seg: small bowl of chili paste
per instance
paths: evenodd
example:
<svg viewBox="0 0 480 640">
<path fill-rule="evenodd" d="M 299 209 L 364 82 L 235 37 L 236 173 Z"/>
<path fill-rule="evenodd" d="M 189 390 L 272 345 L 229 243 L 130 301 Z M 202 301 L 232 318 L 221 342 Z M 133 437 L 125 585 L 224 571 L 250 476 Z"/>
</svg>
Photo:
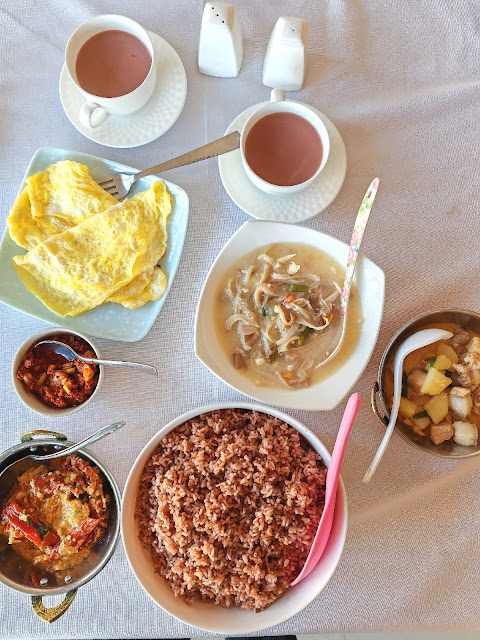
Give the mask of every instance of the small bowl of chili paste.
<svg viewBox="0 0 480 640">
<path fill-rule="evenodd" d="M 88 404 L 97 392 L 103 377 L 103 366 L 87 364 L 78 360 L 68 361 L 62 356 L 54 353 L 48 345 L 34 346 L 45 339 L 57 340 L 70 346 L 78 353 L 87 357 L 100 358 L 99 351 L 89 338 L 76 332 L 57 327 L 38 332 L 25 341 L 18 351 L 13 363 L 12 374 L 14 386 L 20 399 L 33 411 L 47 416 L 62 416 L 76 412 Z"/>
</svg>

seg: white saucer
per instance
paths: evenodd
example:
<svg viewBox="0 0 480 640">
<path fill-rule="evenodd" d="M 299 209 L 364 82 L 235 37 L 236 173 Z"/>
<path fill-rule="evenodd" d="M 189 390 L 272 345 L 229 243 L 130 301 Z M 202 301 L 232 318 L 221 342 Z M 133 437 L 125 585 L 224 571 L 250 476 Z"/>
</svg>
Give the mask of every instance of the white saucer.
<svg viewBox="0 0 480 640">
<path fill-rule="evenodd" d="M 219 157 L 219 169 L 222 182 L 231 199 L 247 214 L 258 219 L 297 223 L 311 218 L 325 210 L 335 199 L 343 184 L 346 173 L 347 161 L 345 146 L 337 129 L 327 117 L 316 109 L 311 107 L 314 112 L 321 118 L 330 136 L 330 151 L 328 160 L 321 174 L 310 186 L 299 192 L 288 196 L 275 196 L 269 195 L 257 188 L 247 176 L 242 163 L 240 150 L 236 150 Z M 246 121 L 255 110 L 268 102 L 263 102 L 249 108 L 236 117 L 227 130 L 226 134 L 236 130 L 241 132 Z"/>
<path fill-rule="evenodd" d="M 103 145 L 116 148 L 129 148 L 147 144 L 164 134 L 177 120 L 183 109 L 187 93 L 187 83 L 186 74 L 181 59 L 171 45 L 157 34 L 147 31 L 152 41 L 158 62 L 156 87 L 148 103 L 140 110 L 128 116 L 111 115 L 102 126 L 95 128 L 86 128 L 80 122 L 78 117 L 81 106 L 86 100 L 71 80 L 64 66 L 61 72 L 59 86 L 61 102 L 67 116 L 76 129 L 89 139 Z"/>
</svg>

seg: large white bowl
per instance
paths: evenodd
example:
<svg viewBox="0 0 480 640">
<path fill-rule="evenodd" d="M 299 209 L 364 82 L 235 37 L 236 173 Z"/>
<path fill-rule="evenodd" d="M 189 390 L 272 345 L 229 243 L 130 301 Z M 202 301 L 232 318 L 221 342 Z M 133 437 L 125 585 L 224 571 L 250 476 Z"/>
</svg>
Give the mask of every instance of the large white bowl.
<svg viewBox="0 0 480 640">
<path fill-rule="evenodd" d="M 129 563 L 140 584 L 149 596 L 166 611 L 176 618 L 194 627 L 213 633 L 232 635 L 258 632 L 281 623 L 299 613 L 315 599 L 327 585 L 339 562 L 345 542 L 347 527 L 347 500 L 344 486 L 341 478 L 338 486 L 335 513 L 330 537 L 321 560 L 307 578 L 294 587 L 289 588 L 283 596 L 266 610 L 257 613 L 236 607 L 222 608 L 213 604 L 195 603 L 187 605 L 183 599 L 175 596 L 169 584 L 163 577 L 155 573 L 150 554 L 141 544 L 138 537 L 138 527 L 133 515 L 139 482 L 145 463 L 167 433 L 186 421 L 206 412 L 220 409 L 239 408 L 259 411 L 281 419 L 300 432 L 320 455 L 328 468 L 331 457 L 328 451 L 319 439 L 304 425 L 280 411 L 251 403 L 216 403 L 198 408 L 184 414 L 165 426 L 149 441 L 136 460 L 127 479 L 122 502 L 122 536 Z"/>
<path fill-rule="evenodd" d="M 358 258 L 354 279 L 360 298 L 361 310 L 364 320 L 358 342 L 351 354 L 329 377 L 307 388 L 295 390 L 260 387 L 250 380 L 233 366 L 232 358 L 227 357 L 216 336 L 214 315 L 219 286 L 234 263 L 249 252 L 266 245 L 286 242 L 301 243 L 318 248 L 342 264 L 346 264 L 349 246 L 331 236 L 305 227 L 271 221 L 249 220 L 227 242 L 215 260 L 208 274 L 198 303 L 195 324 L 195 353 L 205 366 L 230 387 L 260 402 L 286 408 L 302 410 L 332 410 L 345 398 L 360 377 L 368 363 L 376 343 L 383 313 L 385 286 L 385 277 L 382 270 L 361 253 Z"/>
</svg>

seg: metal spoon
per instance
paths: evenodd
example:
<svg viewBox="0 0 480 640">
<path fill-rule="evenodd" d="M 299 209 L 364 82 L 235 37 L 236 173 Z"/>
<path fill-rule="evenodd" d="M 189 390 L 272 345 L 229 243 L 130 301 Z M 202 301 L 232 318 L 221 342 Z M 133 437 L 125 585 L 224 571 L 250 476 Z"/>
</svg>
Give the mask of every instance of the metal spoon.
<svg viewBox="0 0 480 640">
<path fill-rule="evenodd" d="M 103 365 L 122 367 L 128 367 L 142 371 L 158 377 L 158 371 L 152 366 L 138 363 L 119 361 L 103 360 L 95 358 L 90 358 L 80 355 L 71 347 L 61 342 L 54 340 L 44 340 L 39 342 L 35 345 L 35 349 L 41 345 L 48 345 L 53 352 L 63 356 L 69 361 L 77 359 L 85 363 Z"/>
<path fill-rule="evenodd" d="M 51 454 L 43 455 L 30 455 L 29 458 L 35 460 L 49 460 L 71 454 L 105 437 L 126 425 L 126 421 L 122 421 L 104 427 L 80 442 Z"/>
<path fill-rule="evenodd" d="M 383 455 L 394 429 L 396 422 L 400 405 L 403 367 L 403 362 L 407 355 L 416 350 L 438 341 L 452 337 L 453 333 L 440 329 L 426 329 L 417 332 L 407 338 L 399 347 L 395 356 L 394 365 L 394 391 L 392 408 L 388 425 L 384 436 L 373 460 L 363 479 L 363 483 L 367 484 L 373 475 Z"/>
<path fill-rule="evenodd" d="M 335 348 L 319 366 L 323 366 L 325 364 L 338 354 L 344 340 L 346 331 L 346 316 L 352 285 L 353 277 L 356 265 L 359 250 L 379 184 L 379 179 L 375 178 L 370 185 L 364 197 L 357 215 L 349 248 L 344 282 L 341 297 L 342 331 L 340 339 Z"/>
<path fill-rule="evenodd" d="M 14 472 L 14 467 L 20 466 L 24 469 L 25 460 L 30 459 L 38 461 L 49 460 L 71 454 L 105 437 L 124 426 L 126 422 L 122 421 L 104 427 L 80 442 L 65 448 L 59 450 L 51 454 L 41 455 L 35 455 L 31 454 L 16 460 L 2 470 L 0 474 L 3 484 L 5 481 L 5 477 L 8 471 L 11 477 L 11 484 L 16 481 L 20 474 L 17 468 L 17 473 Z M 5 494 L 2 492 L 0 498 L 3 498 Z M 31 445 L 34 445 L 33 440 Z"/>
</svg>

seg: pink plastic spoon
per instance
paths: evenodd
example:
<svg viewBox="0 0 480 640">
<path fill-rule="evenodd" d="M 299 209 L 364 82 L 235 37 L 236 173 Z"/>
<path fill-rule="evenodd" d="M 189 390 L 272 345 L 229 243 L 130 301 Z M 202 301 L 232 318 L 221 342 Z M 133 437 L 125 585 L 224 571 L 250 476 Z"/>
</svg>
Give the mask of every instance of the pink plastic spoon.
<svg viewBox="0 0 480 640">
<path fill-rule="evenodd" d="M 322 555 L 329 538 L 332 526 L 336 500 L 338 482 L 345 449 L 355 418 L 361 403 L 360 396 L 355 392 L 350 398 L 346 406 L 333 451 L 330 464 L 328 468 L 326 483 L 325 504 L 321 519 L 310 551 L 304 566 L 297 578 L 292 582 L 290 586 L 294 586 L 309 575 L 311 571 L 315 568 Z"/>
</svg>

